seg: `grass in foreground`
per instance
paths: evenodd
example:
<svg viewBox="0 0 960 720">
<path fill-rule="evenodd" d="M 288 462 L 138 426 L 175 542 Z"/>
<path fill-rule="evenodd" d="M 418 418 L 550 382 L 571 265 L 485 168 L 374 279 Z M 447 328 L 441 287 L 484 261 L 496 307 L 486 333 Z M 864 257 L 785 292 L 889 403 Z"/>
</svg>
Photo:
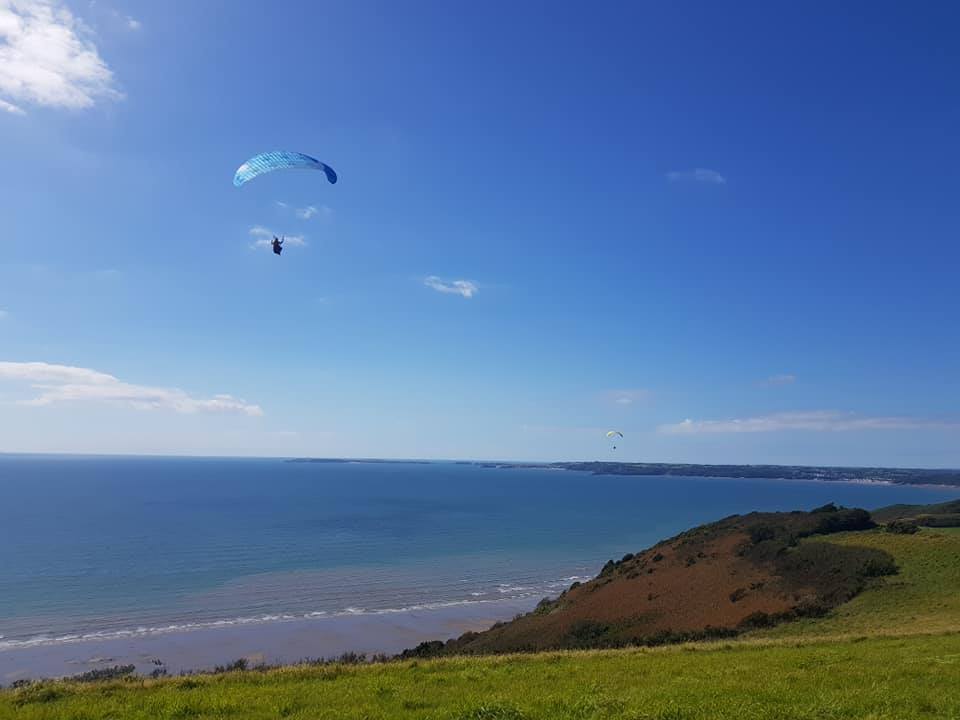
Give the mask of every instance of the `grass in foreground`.
<svg viewBox="0 0 960 720">
<path fill-rule="evenodd" d="M 271 718 L 446 718 L 462 720 L 582 719 L 586 718 L 788 720 L 856 718 L 960 718 L 960 634 L 903 638 L 880 638 L 813 643 L 747 642 L 662 648 L 447 659 L 368 666 L 336 666 L 230 673 L 221 675 L 80 685 L 68 682 L 46 683 L 0 695 L 0 717 L 27 720 L 238 718 L 257 720 Z"/>
</svg>

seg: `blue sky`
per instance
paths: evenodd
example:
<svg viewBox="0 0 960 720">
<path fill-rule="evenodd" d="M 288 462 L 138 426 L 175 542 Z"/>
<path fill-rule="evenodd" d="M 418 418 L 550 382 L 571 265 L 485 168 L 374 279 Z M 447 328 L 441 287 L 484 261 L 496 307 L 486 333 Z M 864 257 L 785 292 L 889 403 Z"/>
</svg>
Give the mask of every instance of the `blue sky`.
<svg viewBox="0 0 960 720">
<path fill-rule="evenodd" d="M 901 3 L 599 3 L 139 3 L 0 0 L 0 451 L 358 456 L 960 466 L 960 244 L 960 94 L 956 4 L 925 4 L 922 13 Z M 249 155 L 271 149 L 300 150 L 332 164 L 342 179 L 333 187 L 318 173 L 275 173 L 235 189 L 232 173 Z M 265 231 L 295 237 L 280 259 L 256 243 Z M 613 426 L 627 435 L 614 452 L 602 434 Z"/>
</svg>

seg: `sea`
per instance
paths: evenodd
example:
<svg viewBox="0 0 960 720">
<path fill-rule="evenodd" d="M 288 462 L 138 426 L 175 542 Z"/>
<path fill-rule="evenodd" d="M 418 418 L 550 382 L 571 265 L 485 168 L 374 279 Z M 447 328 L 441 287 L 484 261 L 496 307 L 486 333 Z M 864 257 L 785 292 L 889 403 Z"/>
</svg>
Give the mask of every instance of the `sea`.
<svg viewBox="0 0 960 720">
<path fill-rule="evenodd" d="M 808 509 L 830 502 L 869 509 L 895 503 L 931 503 L 959 497 L 957 490 L 877 484 L 717 478 L 601 476 L 563 470 L 447 462 L 292 462 L 276 459 L 225 459 L 0 455 L 0 653 L 31 647 L 257 625 L 262 626 L 338 616 L 370 617 L 464 606 L 522 607 L 595 575 L 606 560 L 642 549 L 694 525 L 748 511 Z"/>
</svg>

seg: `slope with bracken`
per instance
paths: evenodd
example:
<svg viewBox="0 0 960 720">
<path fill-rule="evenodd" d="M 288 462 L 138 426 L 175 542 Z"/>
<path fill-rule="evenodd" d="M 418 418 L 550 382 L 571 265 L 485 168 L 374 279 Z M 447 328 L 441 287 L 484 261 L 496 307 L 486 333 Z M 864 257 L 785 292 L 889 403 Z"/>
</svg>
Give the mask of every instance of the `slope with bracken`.
<svg viewBox="0 0 960 720">
<path fill-rule="evenodd" d="M 554 600 L 543 599 L 534 611 L 480 633 L 469 633 L 451 641 L 426 643 L 405 653 L 409 656 L 526 651 L 566 648 L 611 647 L 727 635 L 794 617 L 821 615 L 859 593 L 873 578 L 897 572 L 891 556 L 879 549 L 836 545 L 820 541 L 799 542 L 802 538 L 874 527 L 868 512 L 828 505 L 811 512 L 761 513 L 734 516 L 687 531 L 636 554 L 626 554 L 621 560 L 608 562 L 597 577 L 583 584 L 575 584 Z"/>
</svg>

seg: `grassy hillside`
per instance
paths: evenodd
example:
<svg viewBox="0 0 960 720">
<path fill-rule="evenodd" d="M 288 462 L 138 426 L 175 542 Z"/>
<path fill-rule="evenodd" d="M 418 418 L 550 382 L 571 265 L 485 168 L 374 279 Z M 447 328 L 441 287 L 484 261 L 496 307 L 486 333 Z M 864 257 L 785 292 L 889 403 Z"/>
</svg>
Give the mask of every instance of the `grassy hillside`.
<svg viewBox="0 0 960 720">
<path fill-rule="evenodd" d="M 897 634 L 960 631 L 960 528 L 923 528 L 914 535 L 891 534 L 880 529 L 865 532 L 847 533 L 830 537 L 830 543 L 848 547 L 860 547 L 880 549 L 892 555 L 899 568 L 898 575 L 880 579 L 877 584 L 824 617 L 803 619 L 753 634 L 768 637 L 833 636 L 851 634 Z"/>
<path fill-rule="evenodd" d="M 643 551 L 606 564 L 599 576 L 584 584 L 576 583 L 555 600 L 545 600 L 532 612 L 480 633 L 468 633 L 444 644 L 438 641 L 424 643 L 406 654 L 417 657 L 567 649 L 609 648 L 731 636 L 747 628 L 766 626 L 797 617 L 820 616 L 862 591 L 879 577 L 897 572 L 893 558 L 879 547 L 829 544 L 825 542 L 798 542 L 808 536 L 829 537 L 838 531 L 874 527 L 867 511 L 827 506 L 811 512 L 757 513 L 733 516 L 689 530 Z"/>
<path fill-rule="evenodd" d="M 303 668 L 150 681 L 85 685 L 54 683 L 0 694 L 0 717 L 21 720 L 92 720 L 102 718 L 137 720 L 237 718 L 243 720 L 349 718 L 427 718 L 469 720 L 632 718 L 639 720 L 733 719 L 742 720 L 861 718 L 900 720 L 907 718 L 947 718 L 960 716 L 960 634 L 930 637 L 774 645 L 741 642 L 696 646 L 410 661 L 382 666 Z"/>
<path fill-rule="evenodd" d="M 877 523 L 889 523 L 895 521 L 911 521 L 918 525 L 941 526 L 960 526 L 960 499 L 942 503 L 923 505 L 913 505 L 901 504 L 889 506 L 872 511 L 871 515 Z"/>
</svg>

